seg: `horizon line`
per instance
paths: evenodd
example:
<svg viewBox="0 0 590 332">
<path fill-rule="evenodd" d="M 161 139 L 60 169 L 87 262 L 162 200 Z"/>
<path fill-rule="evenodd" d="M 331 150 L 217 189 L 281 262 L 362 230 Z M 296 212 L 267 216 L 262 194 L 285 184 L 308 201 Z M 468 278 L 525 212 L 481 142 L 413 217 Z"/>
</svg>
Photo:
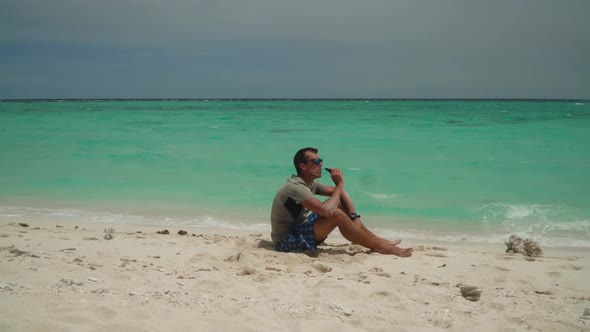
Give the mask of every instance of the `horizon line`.
<svg viewBox="0 0 590 332">
<path fill-rule="evenodd" d="M 590 99 L 568 98 L 0 98 L 0 101 L 87 101 L 590 101 Z"/>
</svg>

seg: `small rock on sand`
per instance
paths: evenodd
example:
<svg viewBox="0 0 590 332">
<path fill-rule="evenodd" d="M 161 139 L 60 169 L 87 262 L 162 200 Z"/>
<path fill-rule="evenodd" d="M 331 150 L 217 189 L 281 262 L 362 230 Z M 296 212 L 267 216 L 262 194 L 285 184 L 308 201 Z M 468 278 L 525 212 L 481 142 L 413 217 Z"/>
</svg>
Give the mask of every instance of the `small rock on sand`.
<svg viewBox="0 0 590 332">
<path fill-rule="evenodd" d="M 179 230 L 178 233 L 180 235 L 186 235 L 187 233 L 187 232 L 183 230 Z"/>
<path fill-rule="evenodd" d="M 475 286 L 463 285 L 456 285 L 460 288 L 461 294 L 462 296 L 468 300 L 474 302 L 479 300 L 481 296 L 481 292 L 482 292 L 479 288 Z"/>
</svg>

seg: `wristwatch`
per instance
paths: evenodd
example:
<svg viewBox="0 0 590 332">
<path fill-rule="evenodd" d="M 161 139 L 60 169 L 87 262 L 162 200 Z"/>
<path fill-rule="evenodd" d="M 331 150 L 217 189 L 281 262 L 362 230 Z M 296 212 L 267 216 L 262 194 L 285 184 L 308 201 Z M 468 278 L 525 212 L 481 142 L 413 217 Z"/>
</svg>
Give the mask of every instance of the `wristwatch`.
<svg viewBox="0 0 590 332">
<path fill-rule="evenodd" d="M 352 213 L 350 213 L 349 218 L 352 220 L 354 220 L 361 217 L 362 216 L 354 212 Z"/>
</svg>

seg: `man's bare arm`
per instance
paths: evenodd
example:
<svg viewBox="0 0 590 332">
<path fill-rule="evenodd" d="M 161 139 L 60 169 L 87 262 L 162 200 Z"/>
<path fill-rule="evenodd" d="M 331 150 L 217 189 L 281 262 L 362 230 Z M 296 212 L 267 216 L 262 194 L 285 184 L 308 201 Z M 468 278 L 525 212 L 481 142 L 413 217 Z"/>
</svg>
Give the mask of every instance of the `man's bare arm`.
<svg viewBox="0 0 590 332">
<path fill-rule="evenodd" d="M 345 191 L 343 190 L 340 196 L 340 200 L 342 204 L 343 204 L 347 211 L 354 212 L 356 211 L 352 199 L 349 194 Z M 325 186 L 325 191 L 320 195 L 324 196 L 331 197 L 335 189 L 335 187 L 329 186 Z"/>
<path fill-rule="evenodd" d="M 349 212 L 356 212 L 352 199 L 348 194 L 346 191 L 343 191 L 341 195 L 341 200 L 342 202 Z"/>
<path fill-rule="evenodd" d="M 326 217 L 332 217 L 335 211 L 337 210 L 340 203 L 341 196 L 343 193 L 344 181 L 341 170 L 335 169 L 332 172 L 331 177 L 335 184 L 335 187 L 327 187 L 325 191 L 330 193 L 329 198 L 323 203 L 319 200 L 316 197 L 300 203 L 307 209 Z"/>
</svg>

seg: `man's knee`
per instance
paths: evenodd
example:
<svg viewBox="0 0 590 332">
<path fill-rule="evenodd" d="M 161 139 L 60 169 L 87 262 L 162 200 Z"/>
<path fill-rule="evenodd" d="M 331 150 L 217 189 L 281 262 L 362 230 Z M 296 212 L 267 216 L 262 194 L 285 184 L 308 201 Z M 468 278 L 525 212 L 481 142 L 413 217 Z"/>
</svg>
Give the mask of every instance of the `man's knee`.
<svg viewBox="0 0 590 332">
<path fill-rule="evenodd" d="M 337 209 L 334 213 L 332 217 L 333 219 L 337 221 L 337 223 L 345 222 L 349 222 L 350 220 L 348 216 L 343 210 L 339 209 Z"/>
<path fill-rule="evenodd" d="M 316 226 L 318 224 L 326 225 L 327 224 L 332 225 L 331 227 L 333 228 L 338 226 L 339 225 L 344 222 L 349 222 L 350 220 L 347 214 L 338 208 L 333 214 L 331 217 L 322 217 L 318 218 L 315 222 Z"/>
</svg>

